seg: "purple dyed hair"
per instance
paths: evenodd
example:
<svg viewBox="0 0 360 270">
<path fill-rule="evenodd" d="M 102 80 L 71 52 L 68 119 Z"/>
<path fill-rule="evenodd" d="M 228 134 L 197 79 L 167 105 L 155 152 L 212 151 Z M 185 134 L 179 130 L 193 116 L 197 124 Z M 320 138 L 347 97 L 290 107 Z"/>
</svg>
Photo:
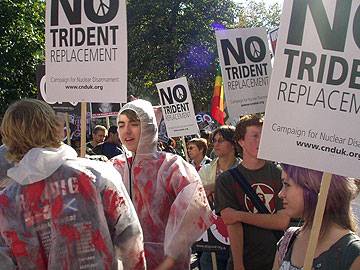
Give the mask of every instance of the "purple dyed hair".
<svg viewBox="0 0 360 270">
<path fill-rule="evenodd" d="M 348 229 L 352 231 L 356 231 L 356 225 L 353 213 L 352 212 L 350 204 L 356 190 L 357 189 L 353 179 L 333 174 L 332 177 L 326 204 L 320 235 L 323 236 L 332 222 L 340 226 L 345 229 Z M 281 164 L 281 166 L 289 178 L 293 180 L 295 184 L 299 185 L 303 189 L 304 203 L 304 211 L 303 215 L 304 223 L 304 228 L 311 228 L 313 221 L 323 173 L 318 171 L 285 164 Z"/>
</svg>

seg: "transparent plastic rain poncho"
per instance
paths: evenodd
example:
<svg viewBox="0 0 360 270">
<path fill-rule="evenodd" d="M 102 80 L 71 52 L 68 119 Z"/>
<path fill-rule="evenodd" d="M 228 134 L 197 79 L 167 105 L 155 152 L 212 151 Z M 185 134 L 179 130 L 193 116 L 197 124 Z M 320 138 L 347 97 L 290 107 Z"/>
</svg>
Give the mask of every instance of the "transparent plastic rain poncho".
<svg viewBox="0 0 360 270">
<path fill-rule="evenodd" d="M 8 170 L 8 175 L 14 181 L 0 193 L 0 269 L 8 270 L 15 269 L 68 269 L 105 269 L 109 270 L 118 269 L 118 259 L 122 260 L 127 269 L 145 269 L 145 264 L 141 228 L 137 217 L 118 172 L 108 163 L 77 158 L 76 152 L 70 147 L 65 144 L 58 148 L 32 148 L 16 166 Z"/>
<path fill-rule="evenodd" d="M 196 241 L 211 224 L 213 219 L 200 178 L 194 167 L 185 161 L 179 156 L 173 154 L 157 151 L 157 126 L 153 109 L 149 102 L 142 100 L 135 100 L 125 105 L 120 112 L 129 109 L 135 111 L 141 121 L 141 134 L 136 153 L 132 158 L 131 166 L 126 157 L 129 153 L 115 157 L 112 161 L 116 169 L 121 173 L 125 185 L 132 197 L 133 203 L 139 218 L 144 234 L 145 255 L 148 269 L 152 270 L 164 260 L 165 256 L 170 256 L 176 260 L 176 269 L 189 269 L 191 245 Z"/>
</svg>

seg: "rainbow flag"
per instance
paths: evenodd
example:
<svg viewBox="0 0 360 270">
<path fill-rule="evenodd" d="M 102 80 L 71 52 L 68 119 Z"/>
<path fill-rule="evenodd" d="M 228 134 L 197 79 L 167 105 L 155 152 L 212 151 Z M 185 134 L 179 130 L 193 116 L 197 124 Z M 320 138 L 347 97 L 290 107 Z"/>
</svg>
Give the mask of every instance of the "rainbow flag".
<svg viewBox="0 0 360 270">
<path fill-rule="evenodd" d="M 211 101 L 211 115 L 219 124 L 224 125 L 225 112 L 224 111 L 224 93 L 223 84 L 220 67 L 217 65 L 215 82 L 212 100 Z"/>
</svg>

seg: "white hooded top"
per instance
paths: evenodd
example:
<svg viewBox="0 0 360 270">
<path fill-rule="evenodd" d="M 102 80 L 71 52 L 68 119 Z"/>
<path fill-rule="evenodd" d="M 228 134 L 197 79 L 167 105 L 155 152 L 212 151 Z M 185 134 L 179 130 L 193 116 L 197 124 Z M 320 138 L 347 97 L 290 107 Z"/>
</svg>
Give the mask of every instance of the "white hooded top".
<svg viewBox="0 0 360 270">
<path fill-rule="evenodd" d="M 117 269 L 118 258 L 122 260 L 126 269 L 145 269 L 145 264 L 142 237 L 142 232 L 139 221 L 118 172 L 109 164 L 102 162 L 78 158 L 76 153 L 70 146 L 63 145 L 58 148 L 32 148 L 15 167 L 8 170 L 8 174 L 14 181 L 0 193 L 0 270 L 19 269 Z"/>
<path fill-rule="evenodd" d="M 141 131 L 139 143 L 131 164 L 126 157 L 126 153 L 112 159 L 113 164 L 122 176 L 127 190 L 131 191 L 133 203 L 139 218 L 144 234 L 145 253 L 148 269 L 155 269 L 164 259 L 167 255 L 177 260 L 174 269 L 189 269 L 190 261 L 190 247 L 212 223 L 212 214 L 199 176 L 194 167 L 179 156 L 173 154 L 157 151 L 157 126 L 154 112 L 151 104 L 143 100 L 136 100 L 127 104 L 121 109 L 120 113 L 125 110 L 132 110 L 136 113 L 140 120 Z"/>
</svg>

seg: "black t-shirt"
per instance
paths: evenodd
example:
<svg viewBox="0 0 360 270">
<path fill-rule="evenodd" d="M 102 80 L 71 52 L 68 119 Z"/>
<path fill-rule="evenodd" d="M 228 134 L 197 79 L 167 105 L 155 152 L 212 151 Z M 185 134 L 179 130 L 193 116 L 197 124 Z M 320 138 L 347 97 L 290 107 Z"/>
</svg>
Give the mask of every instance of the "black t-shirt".
<svg viewBox="0 0 360 270">
<path fill-rule="evenodd" d="M 272 231 L 243 223 L 244 237 L 244 252 L 243 256 L 245 269 L 250 270 L 263 270 L 272 269 L 273 262 L 276 251 L 276 246 L 277 240 Z M 237 168 L 247 180 L 271 213 L 274 213 L 282 207 L 281 201 L 277 196 L 282 187 L 281 178 L 281 170 L 272 163 L 266 162 L 264 166 L 257 170 L 248 170 L 240 164 Z M 238 210 L 257 213 L 256 209 L 253 205 L 251 201 L 244 193 L 236 179 L 233 178 L 228 170 L 219 176 L 216 182 L 215 193 L 215 208 L 217 213 L 228 207 Z"/>
</svg>

